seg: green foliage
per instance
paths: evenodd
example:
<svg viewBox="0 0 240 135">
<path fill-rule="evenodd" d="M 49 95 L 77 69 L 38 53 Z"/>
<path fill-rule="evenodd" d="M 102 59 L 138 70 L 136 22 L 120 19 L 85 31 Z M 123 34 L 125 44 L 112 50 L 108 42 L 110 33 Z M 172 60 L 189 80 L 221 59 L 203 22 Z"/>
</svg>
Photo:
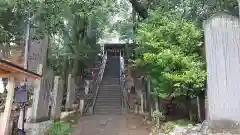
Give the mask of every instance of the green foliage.
<svg viewBox="0 0 240 135">
<path fill-rule="evenodd" d="M 47 135 L 70 135 L 72 132 L 72 128 L 69 126 L 71 125 L 63 122 L 57 122 L 53 124 L 52 128 L 48 131 Z"/>
<path fill-rule="evenodd" d="M 157 10 L 144 22 L 139 25 L 137 36 L 137 41 L 139 45 L 136 49 L 136 54 L 139 59 L 135 61 L 136 66 L 147 75 L 151 77 L 152 83 L 152 92 L 156 94 L 162 98 L 167 98 L 171 96 L 187 95 L 194 96 L 199 93 L 197 91 L 203 90 L 206 77 L 206 73 L 204 69 L 205 65 L 201 56 L 202 32 L 193 23 L 181 18 L 178 14 L 172 11 L 168 12 L 164 12 L 161 10 Z"/>
<path fill-rule="evenodd" d="M 97 44 L 98 39 L 102 37 L 104 30 L 109 23 L 109 18 L 116 12 L 114 0 L 103 1 L 93 0 L 83 0 L 79 1 L 73 0 L 60 0 L 56 1 L 50 0 L 2 0 L 0 3 L 0 46 L 5 43 L 9 44 L 13 42 L 20 44 L 24 44 L 26 32 L 27 23 L 30 18 L 31 22 L 31 40 L 38 40 L 47 35 L 50 40 L 48 63 L 54 70 L 58 74 L 62 73 L 62 71 L 73 69 L 73 74 L 77 73 L 79 69 L 84 68 L 92 64 L 100 50 L 100 45 Z"/>
</svg>

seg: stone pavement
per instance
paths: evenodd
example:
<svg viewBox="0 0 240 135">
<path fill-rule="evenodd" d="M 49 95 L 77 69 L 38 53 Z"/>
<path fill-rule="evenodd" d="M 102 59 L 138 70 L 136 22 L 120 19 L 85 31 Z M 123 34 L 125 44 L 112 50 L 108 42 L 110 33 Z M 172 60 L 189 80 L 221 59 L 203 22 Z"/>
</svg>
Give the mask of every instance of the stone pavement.
<svg viewBox="0 0 240 135">
<path fill-rule="evenodd" d="M 142 118 L 139 116 L 138 116 L 131 114 L 127 115 L 129 116 L 109 115 L 89 116 L 85 116 L 81 118 L 80 119 L 79 124 L 78 124 L 73 127 L 73 131 L 72 135 L 149 135 L 150 131 L 150 126 L 143 124 Z"/>
</svg>

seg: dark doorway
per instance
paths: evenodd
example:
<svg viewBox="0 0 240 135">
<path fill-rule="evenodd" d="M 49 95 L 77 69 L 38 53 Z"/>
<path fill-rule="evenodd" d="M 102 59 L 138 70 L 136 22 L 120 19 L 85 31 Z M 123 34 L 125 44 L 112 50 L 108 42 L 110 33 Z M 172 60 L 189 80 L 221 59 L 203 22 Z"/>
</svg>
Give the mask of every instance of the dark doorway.
<svg viewBox="0 0 240 135">
<path fill-rule="evenodd" d="M 107 49 L 107 55 L 110 56 L 120 56 L 121 49 L 120 51 L 120 49 L 110 48 L 112 49 Z"/>
</svg>

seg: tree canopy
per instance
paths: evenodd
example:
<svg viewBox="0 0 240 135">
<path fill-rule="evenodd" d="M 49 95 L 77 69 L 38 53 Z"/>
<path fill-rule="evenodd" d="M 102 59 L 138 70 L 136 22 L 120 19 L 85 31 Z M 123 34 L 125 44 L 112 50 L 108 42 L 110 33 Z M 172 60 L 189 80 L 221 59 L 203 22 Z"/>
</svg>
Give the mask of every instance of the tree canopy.
<svg viewBox="0 0 240 135">
<path fill-rule="evenodd" d="M 93 62 L 97 53 L 101 50 L 100 46 L 96 41 L 102 37 L 105 28 L 109 25 L 109 19 L 116 11 L 115 1 L 111 0 L 107 1 L 85 0 L 81 1 L 71 0 L 60 0 L 56 1 L 52 0 L 31 0 L 33 1 L 25 0 L 5 0 L 0 2 L 0 33 L 1 37 L 0 38 L 1 46 L 10 44 L 11 43 L 23 44 L 26 37 L 27 27 L 27 23 L 30 18 L 31 22 L 31 29 L 30 40 L 37 40 L 42 39 L 44 35 L 48 35 L 51 41 L 49 46 L 51 49 L 48 59 L 50 65 L 55 69 L 56 73 L 60 73 L 67 68 L 73 68 L 73 73 L 76 74 L 80 68 L 78 66 L 84 68 Z M 64 66 L 69 65 L 68 67 Z"/>
</svg>

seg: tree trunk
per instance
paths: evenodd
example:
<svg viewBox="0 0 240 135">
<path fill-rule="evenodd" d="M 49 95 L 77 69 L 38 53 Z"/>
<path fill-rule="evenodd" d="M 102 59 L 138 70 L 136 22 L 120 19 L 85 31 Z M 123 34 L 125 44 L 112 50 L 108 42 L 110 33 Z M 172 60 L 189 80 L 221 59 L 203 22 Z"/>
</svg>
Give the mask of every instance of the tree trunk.
<svg viewBox="0 0 240 135">
<path fill-rule="evenodd" d="M 78 71 L 79 61 L 76 57 L 73 61 L 73 67 L 72 72 L 72 76 L 75 77 Z"/>
<path fill-rule="evenodd" d="M 148 119 L 150 119 L 151 121 L 152 117 L 152 111 L 151 113 L 152 107 L 151 94 L 150 95 L 151 89 L 151 82 L 148 78 L 148 83 L 147 96 L 148 110 L 149 111 L 148 115 Z"/>
<path fill-rule="evenodd" d="M 198 94 L 197 99 L 197 106 L 198 118 L 198 122 L 201 122 L 202 120 L 201 113 L 201 109 L 200 98 Z"/>
<path fill-rule="evenodd" d="M 158 97 L 155 101 L 155 108 L 156 112 L 159 112 L 159 102 Z M 160 124 L 160 118 L 158 117 L 156 118 L 157 122 L 157 125 L 159 128 Z"/>
<path fill-rule="evenodd" d="M 67 80 L 68 72 L 65 71 L 68 71 L 68 67 L 69 63 L 68 60 L 68 56 L 65 55 L 64 57 L 62 71 L 62 75 L 61 75 L 64 81 L 63 80 L 64 85 L 63 83 L 63 89 L 66 90 L 67 89 L 67 85 L 65 84 L 67 84 Z"/>
<path fill-rule="evenodd" d="M 188 118 L 191 122 L 192 120 L 192 112 L 191 99 L 189 95 L 189 89 L 186 96 L 186 108 L 188 112 Z"/>
</svg>

